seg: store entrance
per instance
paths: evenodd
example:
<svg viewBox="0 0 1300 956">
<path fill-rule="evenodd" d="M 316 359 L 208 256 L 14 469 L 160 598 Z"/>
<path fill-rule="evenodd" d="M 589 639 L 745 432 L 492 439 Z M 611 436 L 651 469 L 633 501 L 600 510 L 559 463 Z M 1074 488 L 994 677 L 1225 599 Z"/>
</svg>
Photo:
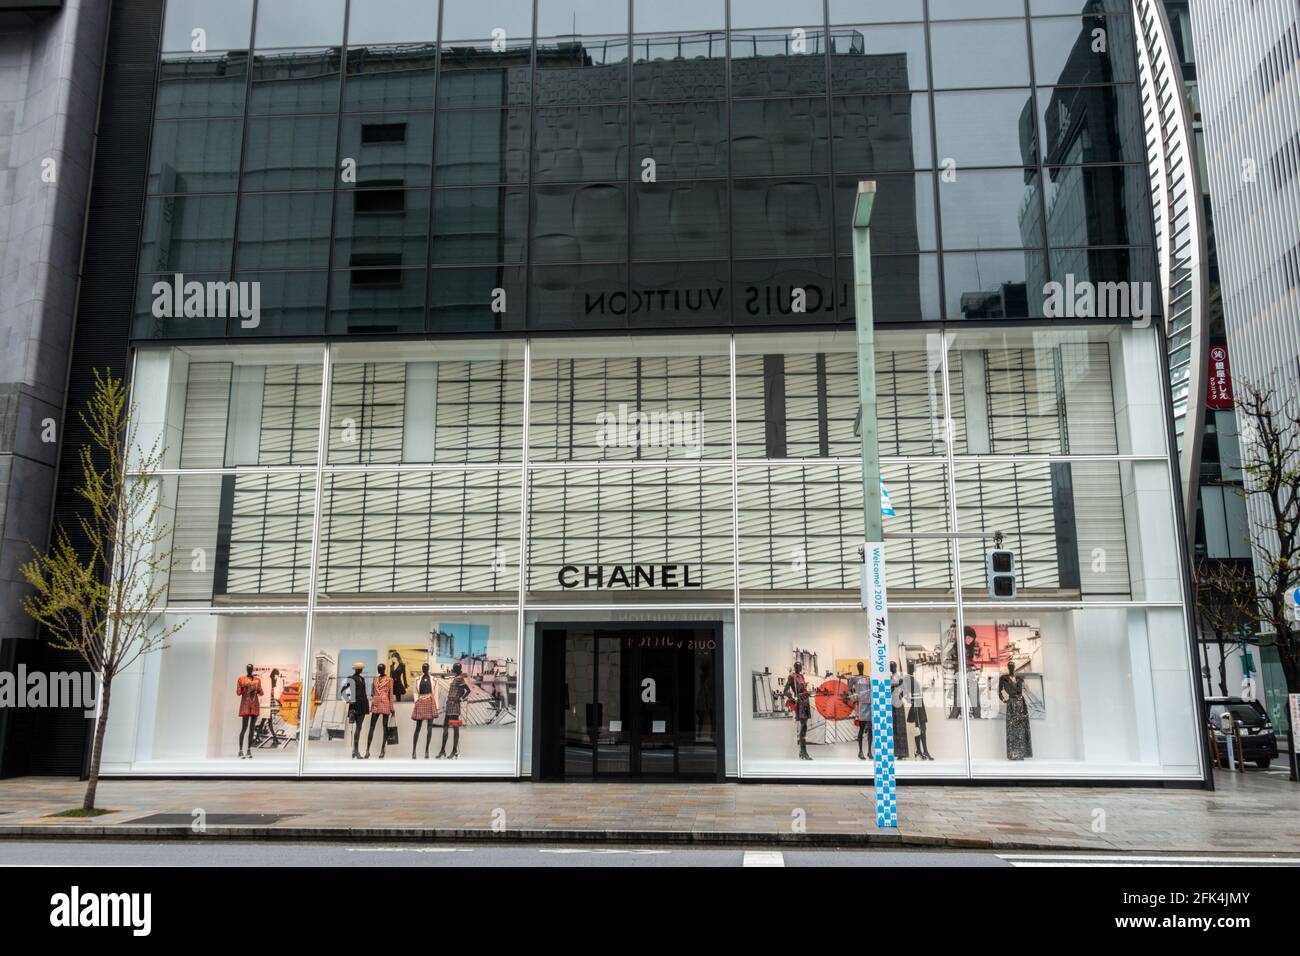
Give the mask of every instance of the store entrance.
<svg viewBox="0 0 1300 956">
<path fill-rule="evenodd" d="M 536 633 L 537 677 L 534 698 L 534 778 L 546 780 L 722 780 L 724 774 L 721 624 L 711 622 L 632 625 L 618 623 L 538 624 Z"/>
</svg>

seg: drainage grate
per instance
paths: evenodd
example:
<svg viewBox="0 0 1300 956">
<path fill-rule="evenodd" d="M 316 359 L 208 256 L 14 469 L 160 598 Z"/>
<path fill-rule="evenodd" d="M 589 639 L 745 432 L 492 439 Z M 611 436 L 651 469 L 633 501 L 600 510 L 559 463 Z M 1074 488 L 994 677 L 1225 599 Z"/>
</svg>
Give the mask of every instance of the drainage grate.
<svg viewBox="0 0 1300 956">
<path fill-rule="evenodd" d="M 297 815 L 292 814 L 225 813 L 207 813 L 205 819 L 206 826 L 267 826 Z M 129 821 L 130 825 L 178 826 L 191 827 L 196 818 L 191 813 L 159 813 Z"/>
</svg>

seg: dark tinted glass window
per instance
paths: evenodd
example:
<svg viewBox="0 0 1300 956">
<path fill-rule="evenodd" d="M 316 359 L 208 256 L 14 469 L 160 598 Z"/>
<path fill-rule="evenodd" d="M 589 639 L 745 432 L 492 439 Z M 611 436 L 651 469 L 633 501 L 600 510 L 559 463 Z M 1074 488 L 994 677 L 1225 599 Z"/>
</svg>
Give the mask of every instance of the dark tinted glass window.
<svg viewBox="0 0 1300 956">
<path fill-rule="evenodd" d="M 331 284 L 329 330 L 334 333 L 351 334 L 391 334 L 422 331 L 424 327 L 425 283 L 427 272 L 423 269 L 373 268 L 333 272 Z"/>
<path fill-rule="evenodd" d="M 832 203 L 829 182 L 822 178 L 780 178 L 759 180 L 736 180 L 733 193 L 734 255 L 741 256 L 823 255 L 831 252 Z"/>
<path fill-rule="evenodd" d="M 804 33 L 798 31 L 759 30 L 732 33 L 731 42 L 732 68 L 732 93 L 736 96 L 795 95 L 824 92 L 826 87 L 825 35 L 823 31 Z"/>
<path fill-rule="evenodd" d="M 738 176 L 821 173 L 829 168 L 829 128 L 825 98 L 818 97 L 793 100 L 759 100 L 734 102 L 732 106 L 732 158 L 734 174 Z"/>
<path fill-rule="evenodd" d="M 248 64 L 246 52 L 227 54 L 188 55 L 178 54 L 164 57 L 159 69 L 159 83 L 155 114 L 157 118 L 191 118 L 242 114 L 244 107 Z"/>
<path fill-rule="evenodd" d="M 234 274 L 236 281 L 257 282 L 260 296 L 260 318 L 256 326 L 244 328 L 238 316 L 227 321 L 227 335 L 232 337 L 241 336 L 256 337 L 322 334 L 325 330 L 325 310 L 328 285 L 328 272 L 242 272 Z"/>
<path fill-rule="evenodd" d="M 880 255 L 872 253 L 872 292 L 873 314 L 875 323 L 931 321 L 941 319 L 943 314 L 938 273 L 938 256 L 934 254 L 907 255 Z M 850 257 L 841 257 L 838 261 L 838 306 L 840 321 L 856 317 L 855 289 L 853 284 L 854 264 Z"/>
<path fill-rule="evenodd" d="M 384 2 L 353 2 L 350 7 L 347 33 L 349 45 L 368 44 L 402 44 L 433 43 L 437 40 L 439 4 L 434 0 L 384 0 Z"/>
<path fill-rule="evenodd" d="M 483 263 L 523 263 L 527 228 L 528 196 L 524 188 L 480 187 L 436 190 L 433 218 L 433 263 L 438 264 Z"/>
<path fill-rule="evenodd" d="M 723 29 L 726 23 L 725 0 L 633 0 L 633 30 L 637 33 L 691 33 Z"/>
<path fill-rule="evenodd" d="M 350 47 L 347 56 L 347 80 L 345 92 L 345 110 L 387 110 L 407 108 L 425 109 L 432 105 L 437 63 L 437 46 L 433 42 L 407 45 Z"/>
<path fill-rule="evenodd" d="M 1125 248 L 1115 249 L 1081 248 L 1052 250 L 1051 258 L 1053 277 L 1056 281 L 1063 282 L 1072 275 L 1076 281 L 1087 280 L 1100 283 L 1122 282 L 1143 284 L 1137 293 L 1144 298 L 1141 303 L 1153 314 L 1159 315 L 1161 308 L 1159 301 L 1152 301 L 1153 289 L 1157 289 L 1155 260 L 1151 248 Z M 1124 314 L 1118 318 L 1142 317 L 1135 309 L 1134 315 Z"/>
<path fill-rule="evenodd" d="M 627 254 L 627 214 L 625 185 L 607 184 L 539 186 L 534 189 L 534 212 L 532 228 L 534 262 L 575 262 L 625 259 Z"/>
<path fill-rule="evenodd" d="M 215 51 L 234 49 L 245 50 L 249 49 L 253 0 L 167 0 L 162 43 L 163 52 L 190 52 Z"/>
<path fill-rule="evenodd" d="M 537 266 L 533 268 L 529 299 L 529 327 L 539 329 L 593 330 L 629 327 L 628 268 L 623 264 L 590 264 L 562 266 Z"/>
<path fill-rule="evenodd" d="M 1093 84 L 1135 80 L 1134 39 L 1130 17 L 1083 16 L 1031 19 L 1034 63 L 1036 82 L 1041 85 Z"/>
<path fill-rule="evenodd" d="M 937 23 L 930 27 L 932 64 L 935 88 L 974 88 L 1030 85 L 1026 22 L 1022 20 Z"/>
<path fill-rule="evenodd" d="M 824 322 L 836 320 L 837 296 L 832 259 L 810 259 L 747 260 L 735 262 L 732 303 L 734 320 L 737 325 L 789 324 L 803 321 Z"/>
<path fill-rule="evenodd" d="M 333 112 L 338 109 L 340 80 L 340 51 L 336 49 L 282 51 L 254 56 L 253 79 L 249 113 L 256 114 L 312 113 Z"/>
<path fill-rule="evenodd" d="M 426 258 L 425 245 L 428 232 L 429 192 L 422 189 L 403 189 L 395 183 L 386 188 L 359 188 L 337 192 L 334 263 L 336 268 L 345 266 L 353 268 L 378 265 L 424 266 Z"/>
<path fill-rule="evenodd" d="M 501 52 L 494 51 L 490 44 L 469 45 L 444 43 L 441 50 L 439 79 L 437 93 L 439 106 L 446 108 L 527 106 L 531 98 L 531 42 L 506 45 Z"/>
<path fill-rule="evenodd" d="M 609 37 L 591 37 L 538 42 L 537 103 L 541 105 L 603 103 L 626 99 L 628 94 L 628 41 L 625 35 Z"/>
<path fill-rule="evenodd" d="M 951 160 L 958 169 L 974 166 L 1018 165 L 1037 161 L 1030 94 L 1027 90 L 940 92 L 934 94 L 935 124 L 938 139 L 937 152 L 941 166 Z"/>
<path fill-rule="evenodd" d="M 873 23 L 895 21 L 921 21 L 924 17 L 922 0 L 860 0 L 828 0 L 830 24 Z"/>
<path fill-rule="evenodd" d="M 442 0 L 442 40 L 447 41 L 476 40 L 492 38 L 497 35 L 494 31 L 501 30 L 507 43 L 531 38 L 533 19 L 533 5 L 531 0 Z"/>
<path fill-rule="evenodd" d="M 784 26 L 801 26 L 807 29 L 821 29 L 824 17 L 821 0 L 730 0 L 732 28 Z"/>
<path fill-rule="evenodd" d="M 1043 254 L 1037 251 L 1019 252 L 994 252 L 947 254 L 943 257 L 945 296 L 946 300 L 945 317 L 949 319 L 990 319 L 1035 317 L 1042 314 L 1041 292 L 1045 278 L 1045 262 Z"/>
<path fill-rule="evenodd" d="M 1037 173 L 1019 169 L 993 170 L 975 170 L 963 169 L 950 181 L 940 177 L 939 198 L 944 247 L 948 249 L 980 249 L 1042 246 L 1039 180 Z"/>
<path fill-rule="evenodd" d="M 928 11 L 932 20 L 953 19 L 1005 17 L 1024 15 L 1024 0 L 979 0 L 975 3 L 970 0 L 930 0 Z"/>
<path fill-rule="evenodd" d="M 343 37 L 345 0 L 258 0 L 255 42 L 256 49 L 287 47 L 332 46 L 341 45 Z"/>
<path fill-rule="evenodd" d="M 1044 159 L 1048 164 L 1093 162 L 1125 162 L 1146 163 L 1146 148 L 1143 132 L 1140 126 L 1140 92 L 1135 84 L 1105 87 L 1064 87 L 1038 91 L 1037 98 L 1045 151 Z"/>
<path fill-rule="evenodd" d="M 233 191 L 237 184 L 241 138 L 241 120 L 231 118 L 183 122 L 159 122 L 155 124 L 151 147 L 149 189 L 150 193 L 172 193 Z"/>
<path fill-rule="evenodd" d="M 928 85 L 925 32 L 921 25 L 874 25 L 858 27 L 851 26 L 833 28 L 831 39 L 831 88 L 840 92 L 884 92 L 903 89 L 926 89 Z"/>
<path fill-rule="evenodd" d="M 893 95 L 832 97 L 832 139 L 835 168 L 843 172 L 923 169 L 932 166 L 928 97 L 923 93 L 901 93 Z"/>
<path fill-rule="evenodd" d="M 723 98 L 726 94 L 726 36 L 721 32 L 669 36 L 635 37 L 633 43 L 633 96 L 638 99 L 677 101 L 681 100 Z"/>
<path fill-rule="evenodd" d="M 138 277 L 136 297 L 133 313 L 132 336 L 138 338 L 151 338 L 221 337 L 226 334 L 226 318 L 218 316 L 216 308 L 209 314 L 206 309 L 206 290 L 211 287 L 214 291 L 214 298 L 227 295 L 228 270 L 219 273 L 185 274 L 185 283 L 201 283 L 205 293 L 204 316 L 187 316 L 183 315 L 184 299 L 176 300 L 173 274 L 160 275 L 143 273 Z"/>
<path fill-rule="evenodd" d="M 634 262 L 631 267 L 631 289 L 628 314 L 629 325 L 633 327 L 662 327 L 666 326 L 697 327 L 704 325 L 726 325 L 730 322 L 728 286 L 729 270 L 727 261 L 705 261 L 693 260 L 684 262 Z"/>
<path fill-rule="evenodd" d="M 636 184 L 633 188 L 632 227 L 632 257 L 636 259 L 673 259 L 722 258 L 727 256 L 729 219 L 726 181 L 715 181 Z"/>
<path fill-rule="evenodd" d="M 328 264 L 328 246 L 333 195 L 328 192 L 285 193 L 247 194 L 241 198 L 238 233 L 237 265 L 241 269 L 286 268 L 325 268 Z"/>
<path fill-rule="evenodd" d="M 579 37 L 605 34 L 626 33 L 628 29 L 627 4 L 623 2 L 604 0 L 537 0 L 537 37 Z"/>
<path fill-rule="evenodd" d="M 1048 171 L 1047 212 L 1048 243 L 1055 246 L 1100 245 L 1139 245 L 1151 242 L 1150 208 L 1146 200 L 1148 186 L 1146 166 L 1055 167 Z"/>
<path fill-rule="evenodd" d="M 727 140 L 728 132 L 725 104 L 717 102 L 677 102 L 658 104 L 638 104 L 633 107 L 632 179 L 641 180 L 646 159 L 653 160 L 657 180 L 727 176 Z"/>
<path fill-rule="evenodd" d="M 146 206 L 140 266 L 141 272 L 192 272 L 225 270 L 230 267 L 234 222 L 235 201 L 232 195 L 202 195 L 198 196 L 175 196 L 149 199 Z"/>
<path fill-rule="evenodd" d="M 436 155 L 436 183 L 440 185 L 517 182 L 526 180 L 528 172 L 529 136 L 529 112 L 525 110 L 477 110 L 440 111 L 438 115 L 438 133 L 435 141 Z"/>
<path fill-rule="evenodd" d="M 341 158 L 356 160 L 357 185 L 363 185 L 370 180 L 384 180 L 408 186 L 428 186 L 430 178 L 431 157 L 433 150 L 433 115 L 428 113 L 375 113 L 363 116 L 347 115 L 342 120 L 340 151 Z"/>
<path fill-rule="evenodd" d="M 538 109 L 535 113 L 534 152 L 534 179 L 539 182 L 586 181 L 624 178 L 627 174 L 628 141 L 627 106 L 606 105 L 564 108 Z"/>
<path fill-rule="evenodd" d="M 936 249 L 933 176 L 928 173 L 917 174 L 872 176 L 878 187 L 872 213 L 870 238 L 873 254 L 909 253 Z M 842 255 L 852 253 L 852 214 L 858 190 L 859 177 L 841 177 L 837 179 L 836 202 L 837 252 Z"/>
<path fill-rule="evenodd" d="M 333 182 L 338 118 L 331 115 L 304 116 L 249 119 L 248 144 L 245 151 L 243 189 L 248 190 L 311 188 L 328 188 Z"/>
<path fill-rule="evenodd" d="M 478 268 L 455 267 L 432 270 L 430 274 L 429 307 L 430 328 L 434 331 L 492 331 L 523 328 L 526 311 L 525 270 L 519 267 L 494 266 Z M 500 303 L 497 309 L 493 308 L 494 303 Z"/>
</svg>

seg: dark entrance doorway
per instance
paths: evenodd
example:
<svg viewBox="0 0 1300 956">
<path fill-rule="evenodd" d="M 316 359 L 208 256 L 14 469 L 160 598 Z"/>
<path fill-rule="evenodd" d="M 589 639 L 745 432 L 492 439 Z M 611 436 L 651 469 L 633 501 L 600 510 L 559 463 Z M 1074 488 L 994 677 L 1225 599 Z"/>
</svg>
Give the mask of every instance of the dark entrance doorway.
<svg viewBox="0 0 1300 956">
<path fill-rule="evenodd" d="M 717 623 L 679 623 L 647 625 L 538 623 L 536 632 L 537 680 L 534 697 L 534 778 L 546 780 L 722 780 L 724 775 L 721 625 Z"/>
</svg>

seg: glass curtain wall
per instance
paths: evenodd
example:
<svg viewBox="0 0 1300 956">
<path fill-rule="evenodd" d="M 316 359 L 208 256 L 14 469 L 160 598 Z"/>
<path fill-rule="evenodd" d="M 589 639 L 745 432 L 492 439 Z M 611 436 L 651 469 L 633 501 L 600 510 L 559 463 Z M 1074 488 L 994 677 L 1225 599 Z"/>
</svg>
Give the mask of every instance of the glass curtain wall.
<svg viewBox="0 0 1300 956">
<path fill-rule="evenodd" d="M 713 621 L 722 634 L 727 772 L 747 776 L 864 777 L 870 753 L 858 706 L 866 624 L 858 603 L 862 505 L 855 339 L 850 333 L 757 334 L 282 346 L 156 348 L 137 351 L 133 396 L 139 442 L 163 448 L 159 521 L 170 556 L 160 628 L 181 625 L 168 649 L 144 658 L 119 686 L 106 763 L 115 772 L 195 773 L 265 772 L 513 775 L 530 767 L 534 626 L 550 622 Z M 876 361 L 896 709 L 899 773 L 926 777 L 1196 777 L 1196 724 L 1156 336 L 1150 328 L 1090 327 L 879 333 Z M 998 541 L 1016 555 L 1017 597 L 1008 603 L 990 599 L 985 556 Z M 789 697 L 796 663 L 811 692 L 804 718 Z"/>
</svg>

